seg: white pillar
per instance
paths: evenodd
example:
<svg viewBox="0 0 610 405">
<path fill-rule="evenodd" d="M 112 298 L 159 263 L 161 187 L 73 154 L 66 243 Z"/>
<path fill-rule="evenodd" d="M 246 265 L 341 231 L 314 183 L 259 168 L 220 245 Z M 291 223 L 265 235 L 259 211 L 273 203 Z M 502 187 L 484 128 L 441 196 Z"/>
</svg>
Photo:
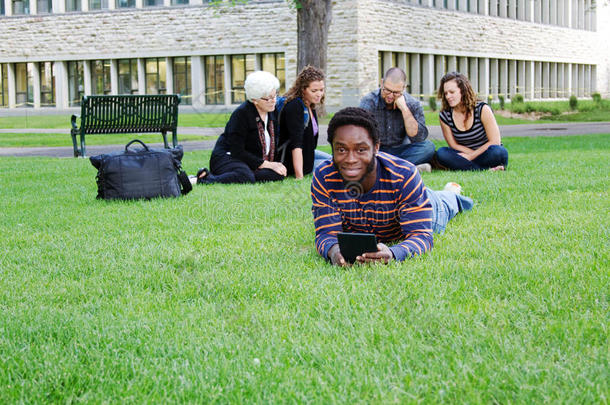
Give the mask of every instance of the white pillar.
<svg viewBox="0 0 610 405">
<path fill-rule="evenodd" d="M 41 108 L 41 90 L 40 71 L 39 62 L 35 62 L 31 63 L 32 67 L 32 80 L 33 100 L 34 108 Z"/>
<path fill-rule="evenodd" d="M 398 67 L 402 70 L 407 74 L 408 74 L 407 69 L 407 54 L 403 52 L 399 53 L 397 60 Z"/>
<path fill-rule="evenodd" d="M 189 0 L 189 5 L 199 5 L 203 4 L 203 1 L 201 0 Z"/>
<path fill-rule="evenodd" d="M 531 61 L 524 62 L 525 68 L 525 91 L 524 98 L 530 100 L 535 98 L 535 62 Z"/>
<path fill-rule="evenodd" d="M 53 13 L 65 13 L 65 1 L 59 0 L 52 0 L 52 3 Z"/>
<path fill-rule="evenodd" d="M 93 94 L 92 90 L 91 69 L 91 65 L 90 61 L 86 60 L 84 61 L 83 62 L 83 75 L 84 95 L 89 95 Z"/>
<path fill-rule="evenodd" d="M 135 3 L 136 8 L 143 8 L 143 0 L 136 0 Z M 143 92 L 142 94 L 144 94 Z"/>
<path fill-rule="evenodd" d="M 473 88 L 476 93 L 479 93 L 479 83 L 478 62 L 478 58 L 474 57 L 470 57 L 472 58 L 468 58 L 469 62 L 469 79 Z"/>
<path fill-rule="evenodd" d="M 109 10 L 113 10 L 117 8 L 116 5 L 117 7 L 116 2 L 116 0 L 108 0 L 108 8 Z"/>
<path fill-rule="evenodd" d="M 541 23 L 542 21 L 542 0 L 532 0 L 534 11 L 534 22 Z"/>
<path fill-rule="evenodd" d="M 163 6 L 168 7 L 172 6 L 171 5 L 171 0 L 163 0 Z M 169 92 L 168 94 L 170 94 Z M 171 94 L 173 94 L 172 92 Z"/>
<path fill-rule="evenodd" d="M 146 78 L 145 59 L 141 58 L 137 59 L 138 81 L 138 94 L 143 95 L 147 94 L 146 93 Z"/>
<path fill-rule="evenodd" d="M 459 57 L 458 60 L 458 71 L 462 73 L 467 76 L 469 76 L 468 73 L 468 58 L 466 57 Z"/>
<path fill-rule="evenodd" d="M 32 15 L 37 15 L 38 13 L 37 4 L 37 0 L 30 0 L 29 3 L 29 14 Z"/>
<path fill-rule="evenodd" d="M 517 87 L 516 92 L 524 96 L 524 99 L 526 96 L 526 62 L 524 61 L 517 61 Z"/>
<path fill-rule="evenodd" d="M 89 11 L 89 0 L 81 0 L 81 9 L 84 13 L 85 12 Z"/>
<path fill-rule="evenodd" d="M 535 0 L 525 0 L 525 20 L 530 22 L 534 22 L 535 20 Z"/>
<path fill-rule="evenodd" d="M 467 11 L 467 0 L 458 0 L 458 9 L 461 11 Z"/>
<path fill-rule="evenodd" d="M 554 1 L 551 1 L 549 4 L 550 20 L 550 24 L 555 25 L 557 25 L 557 13 L 558 3 L 557 5 L 558 0 Z"/>
<path fill-rule="evenodd" d="M 63 109 L 68 108 L 69 104 L 69 90 L 68 75 L 67 62 L 63 61 L 53 63 L 53 74 L 55 78 L 55 92 L 56 108 Z"/>
<path fill-rule="evenodd" d="M 579 97 L 584 97 L 585 95 L 585 67 L 583 64 L 579 64 L 578 67 L 578 78 L 579 76 L 578 85 L 578 91 Z"/>
<path fill-rule="evenodd" d="M 542 14 L 541 21 L 541 22 L 545 24 L 549 24 L 550 22 L 550 0 L 541 0 L 542 5 L 541 16 Z"/>
<path fill-rule="evenodd" d="M 571 27 L 572 25 L 572 0 L 562 0 L 564 1 L 563 12 L 563 22 L 564 20 L 563 26 L 567 27 Z"/>
<path fill-rule="evenodd" d="M 455 56 L 448 56 L 447 67 L 447 72 L 453 72 L 457 71 L 457 57 Z"/>
<path fill-rule="evenodd" d="M 560 98 L 564 98 L 566 97 L 564 85 L 565 81 L 564 72 L 564 64 L 562 63 L 557 63 L 556 65 L 557 77 L 557 88 L 556 97 Z"/>
<path fill-rule="evenodd" d="M 193 94 L 192 103 L 193 107 L 197 108 L 205 105 L 205 86 L 204 65 L 203 56 L 191 56 L 191 78 L 192 96 Z"/>
<path fill-rule="evenodd" d="M 499 16 L 504 18 L 507 17 L 507 0 L 499 0 L 500 7 L 499 12 Z"/>
<path fill-rule="evenodd" d="M 512 98 L 517 92 L 517 65 L 516 60 L 509 60 L 508 62 L 508 66 L 509 78 L 508 76 L 509 84 L 509 97 Z"/>
<path fill-rule="evenodd" d="M 166 68 L 166 94 L 175 94 L 173 77 L 174 76 L 173 71 L 173 62 L 172 58 L 168 57 L 165 58 Z"/>
<path fill-rule="evenodd" d="M 6 63 L 7 69 L 8 100 L 9 108 L 16 108 L 16 87 L 15 66 L 13 63 Z"/>
<path fill-rule="evenodd" d="M 543 82 L 542 97 L 545 98 L 549 98 L 550 96 L 550 63 L 548 62 L 543 62 L 542 65 L 542 84 Z"/>
<path fill-rule="evenodd" d="M 519 0 L 508 0 L 508 17 L 512 19 L 516 19 L 517 17 L 517 1 Z"/>
<path fill-rule="evenodd" d="M 558 80 L 557 63 L 551 62 L 550 65 L 550 97 L 553 98 L 557 98 L 557 84 Z"/>
<path fill-rule="evenodd" d="M 435 85 L 434 80 L 434 55 L 428 54 L 424 54 L 422 57 L 423 71 L 422 69 L 423 77 L 423 88 L 424 100 L 428 100 L 429 97 L 434 96 L 434 89 Z"/>
<path fill-rule="evenodd" d="M 231 86 L 231 79 L 230 72 L 231 68 L 230 59 L 229 55 L 224 55 L 224 94 L 225 102 L 224 104 L 228 106 L 232 104 L 231 95 L 232 97 Z"/>
<path fill-rule="evenodd" d="M 455 5 L 455 0 L 447 0 L 447 9 L 450 10 L 454 10 L 456 8 Z"/>
<path fill-rule="evenodd" d="M 110 62 L 110 66 L 111 86 L 111 94 L 118 94 L 118 84 L 119 80 L 118 67 L 118 60 L 113 58 Z"/>
<path fill-rule="evenodd" d="M 597 92 L 597 69 L 596 65 L 592 65 L 590 66 L 591 70 L 591 80 L 590 78 L 591 93 L 596 92 Z"/>
<path fill-rule="evenodd" d="M 571 86 L 572 88 L 572 77 L 571 64 L 567 63 L 565 63 L 564 65 L 563 63 L 564 79 L 563 87 L 564 89 L 564 97 L 569 98 L 572 93 Z"/>
<path fill-rule="evenodd" d="M 386 71 L 391 67 L 393 67 L 392 64 L 392 52 L 384 51 L 382 53 L 382 58 L 384 70 L 386 70 L 384 72 L 380 72 L 382 77 L 384 76 Z"/>
<path fill-rule="evenodd" d="M 489 0 L 489 4 L 488 15 L 493 16 L 497 16 L 498 14 L 498 1 L 500 0 Z"/>
<path fill-rule="evenodd" d="M 440 55 L 438 55 L 434 57 L 435 61 L 435 73 L 434 88 L 437 90 L 441 79 L 445 73 L 444 58 L 444 56 Z"/>
<path fill-rule="evenodd" d="M 498 99 L 499 90 L 499 86 L 498 63 L 498 59 L 493 58 L 489 60 L 490 72 L 490 93 L 494 99 Z"/>
<path fill-rule="evenodd" d="M 517 14 L 516 18 L 519 20 L 526 20 L 526 0 L 514 0 L 517 1 Z"/>
<path fill-rule="evenodd" d="M 578 24 L 577 28 L 579 29 L 583 29 L 584 27 L 584 15 L 585 11 L 584 10 L 585 4 L 584 0 L 578 0 Z"/>
<path fill-rule="evenodd" d="M 489 78 L 490 69 L 489 68 L 489 58 L 478 58 L 478 63 L 479 89 L 478 94 L 479 92 L 480 97 L 487 101 L 490 94 L 489 83 L 490 79 Z"/>
<path fill-rule="evenodd" d="M 505 99 L 508 97 L 509 90 L 508 87 L 508 60 L 504 59 L 500 59 L 498 65 L 499 70 L 500 84 L 499 93 L 503 95 Z"/>
<path fill-rule="evenodd" d="M 420 73 L 420 54 L 411 54 L 411 95 L 417 99 L 421 98 Z"/>
<path fill-rule="evenodd" d="M 542 96 L 542 63 L 540 62 L 535 62 L 535 70 L 534 77 L 535 75 L 534 88 L 534 97 L 539 100 Z"/>
</svg>

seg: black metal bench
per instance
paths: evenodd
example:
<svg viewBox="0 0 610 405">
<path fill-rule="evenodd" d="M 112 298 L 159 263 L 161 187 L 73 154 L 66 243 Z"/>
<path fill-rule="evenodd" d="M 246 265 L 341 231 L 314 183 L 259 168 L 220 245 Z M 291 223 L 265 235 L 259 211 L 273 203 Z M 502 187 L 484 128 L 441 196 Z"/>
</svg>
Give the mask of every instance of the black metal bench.
<svg viewBox="0 0 610 405">
<path fill-rule="evenodd" d="M 81 103 L 80 127 L 77 126 L 77 115 L 71 115 L 71 135 L 73 143 L 75 157 L 86 157 L 85 135 L 94 134 L 150 133 L 160 132 L 163 137 L 165 148 L 169 148 L 166 135 L 168 131 L 172 133 L 173 146 L 177 147 L 177 128 L 179 95 L 106 95 L 84 96 Z M 76 135 L 80 135 L 80 150 L 77 144 Z"/>
</svg>

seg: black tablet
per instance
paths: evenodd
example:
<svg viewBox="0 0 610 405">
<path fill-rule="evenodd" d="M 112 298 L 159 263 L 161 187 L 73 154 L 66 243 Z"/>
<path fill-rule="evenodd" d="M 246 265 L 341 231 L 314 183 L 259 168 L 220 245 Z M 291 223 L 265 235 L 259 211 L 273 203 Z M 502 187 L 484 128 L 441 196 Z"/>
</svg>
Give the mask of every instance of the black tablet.
<svg viewBox="0 0 610 405">
<path fill-rule="evenodd" d="M 347 262 L 351 263 L 355 262 L 357 256 L 367 252 L 377 252 L 377 242 L 375 234 L 365 233 L 353 233 L 339 232 L 337 235 L 341 254 Z"/>
</svg>

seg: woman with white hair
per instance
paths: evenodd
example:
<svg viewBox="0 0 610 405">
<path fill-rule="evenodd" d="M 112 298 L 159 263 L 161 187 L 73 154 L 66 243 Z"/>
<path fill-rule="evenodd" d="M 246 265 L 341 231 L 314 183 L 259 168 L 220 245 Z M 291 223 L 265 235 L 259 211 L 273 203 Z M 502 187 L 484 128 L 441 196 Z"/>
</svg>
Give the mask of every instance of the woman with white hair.
<svg viewBox="0 0 610 405">
<path fill-rule="evenodd" d="M 255 71 L 247 76 L 244 86 L 247 100 L 240 105 L 231 115 L 224 132 L 217 140 L 210 159 L 210 170 L 203 168 L 198 171 L 196 178 L 197 183 L 201 184 L 216 183 L 248 183 L 283 180 L 287 173 L 286 167 L 281 163 L 275 161 L 278 142 L 275 132 L 277 125 L 275 111 L 275 102 L 280 84 L 278 79 L 270 73 L 263 71 Z"/>
</svg>

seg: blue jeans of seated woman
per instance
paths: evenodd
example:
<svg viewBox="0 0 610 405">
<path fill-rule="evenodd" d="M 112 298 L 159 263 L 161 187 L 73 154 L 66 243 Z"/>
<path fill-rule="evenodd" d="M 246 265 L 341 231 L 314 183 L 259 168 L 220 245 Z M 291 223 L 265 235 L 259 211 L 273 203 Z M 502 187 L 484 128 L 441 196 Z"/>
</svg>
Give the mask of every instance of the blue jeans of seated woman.
<svg viewBox="0 0 610 405">
<path fill-rule="evenodd" d="M 458 151 L 448 147 L 441 147 L 436 152 L 436 157 L 439 164 L 450 170 L 483 170 L 495 167 L 499 165 L 507 166 L 508 160 L 508 151 L 501 145 L 490 145 L 488 149 L 472 161 L 470 161 L 461 156 Z"/>
<path fill-rule="evenodd" d="M 420 142 L 413 142 L 408 144 L 404 144 L 393 147 L 381 147 L 380 150 L 408 161 L 415 165 L 417 165 L 430 162 L 435 152 L 435 145 L 429 140 L 425 140 Z"/>
<path fill-rule="evenodd" d="M 314 170 L 321 164 L 325 161 L 329 159 L 333 160 L 332 159 L 332 155 L 331 155 L 327 153 L 316 149 L 315 151 L 314 149 L 314 161 L 313 170 Z"/>
<path fill-rule="evenodd" d="M 472 209 L 473 205 L 473 200 L 469 198 L 455 193 L 451 191 L 436 191 L 426 188 L 426 194 L 432 204 L 433 212 L 434 213 L 432 226 L 433 232 L 441 234 L 444 232 L 448 222 L 460 212 Z"/>
</svg>

